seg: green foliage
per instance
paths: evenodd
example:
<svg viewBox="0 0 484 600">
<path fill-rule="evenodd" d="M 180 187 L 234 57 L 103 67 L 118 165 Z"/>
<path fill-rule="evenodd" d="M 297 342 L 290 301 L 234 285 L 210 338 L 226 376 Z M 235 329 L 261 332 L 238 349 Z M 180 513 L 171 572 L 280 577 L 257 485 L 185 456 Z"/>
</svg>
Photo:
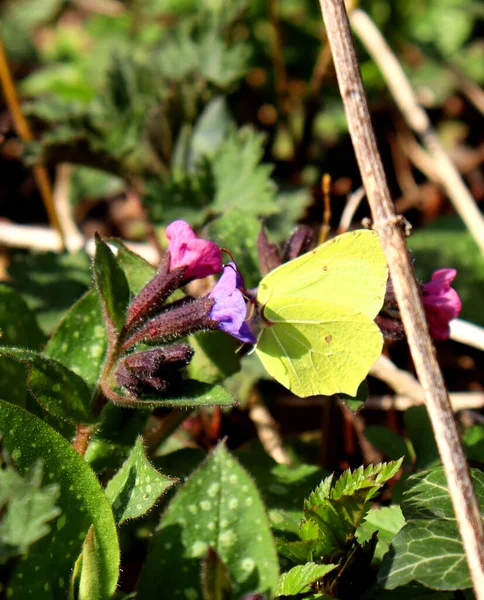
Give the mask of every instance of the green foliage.
<svg viewBox="0 0 484 600">
<path fill-rule="evenodd" d="M 314 584 L 336 568 L 336 565 L 319 565 L 315 563 L 305 563 L 307 564 L 294 567 L 289 571 L 283 574 L 279 581 L 277 595 L 291 596 L 311 592 L 314 588 Z"/>
<path fill-rule="evenodd" d="M 109 482 L 106 488 L 106 496 L 112 505 L 117 524 L 121 524 L 128 519 L 133 519 L 143 515 L 152 508 L 160 496 L 177 481 L 159 473 L 153 468 L 145 454 L 143 447 L 142 439 L 138 438 L 128 458 L 117 473 Z"/>
<path fill-rule="evenodd" d="M 50 599 L 54 597 L 65 597 L 68 592 L 71 573 L 90 526 L 94 526 L 96 543 L 95 547 L 96 563 L 101 583 L 100 599 L 109 599 L 114 592 L 118 576 L 119 556 L 118 540 L 111 508 L 95 475 L 85 462 L 62 437 L 36 417 L 13 405 L 1 401 L 0 430 L 2 434 L 3 446 L 11 455 L 20 474 L 27 473 L 40 458 L 43 462 L 44 476 L 50 485 L 55 484 L 60 488 L 60 494 L 56 504 L 62 512 L 51 525 L 50 532 L 30 547 L 28 554 L 18 562 L 9 586 L 13 598 L 20 598 L 32 596 L 39 599 Z"/>
<path fill-rule="evenodd" d="M 0 340 L 3 346 L 15 346 L 28 348 L 34 350 L 39 350 L 44 340 L 44 336 L 37 324 L 34 313 L 30 310 L 21 296 L 8 286 L 0 285 L 0 329 L 2 336 Z M 21 383 L 26 380 L 25 367 L 13 360 L 3 359 L 0 363 L 0 389 L 5 390 L 6 399 L 12 403 L 21 405 L 25 400 L 25 387 Z"/>
<path fill-rule="evenodd" d="M 384 557 L 382 567 L 379 573 L 379 581 L 384 588 L 391 589 L 415 581 L 435 590 L 448 590 L 465 589 L 471 587 L 471 582 L 445 478 L 443 468 L 439 467 L 428 471 L 413 475 L 407 480 L 401 508 L 407 523 L 393 539 L 390 552 Z M 472 476 L 481 509 L 484 510 L 484 477 L 482 471 L 472 470 Z"/>
<path fill-rule="evenodd" d="M 272 597 L 277 583 L 278 567 L 274 544 L 262 502 L 252 480 L 242 467 L 232 458 L 223 444 L 219 444 L 203 464 L 189 479 L 173 499 L 162 519 L 148 556 L 139 585 L 139 599 L 150 598 L 161 588 L 168 597 L 174 595 L 181 585 L 185 595 L 201 594 L 200 585 L 200 563 L 211 547 L 224 563 L 233 583 L 233 591 L 230 597 L 235 599 L 255 589 Z M 185 569 L 182 582 L 179 573 L 180 562 Z"/>
<path fill-rule="evenodd" d="M 370 501 L 381 489 L 384 484 L 396 474 L 402 463 L 402 458 L 398 461 L 360 468 L 353 472 L 349 470 L 344 472 L 339 479 L 333 482 L 333 475 L 324 479 L 304 502 L 304 517 L 299 526 L 298 541 L 278 540 L 278 549 L 281 554 L 300 565 L 311 563 L 317 560 L 333 566 L 329 577 L 318 583 L 317 590 L 333 595 L 346 586 L 361 586 L 365 577 L 358 581 L 352 581 L 351 575 L 347 576 L 345 581 L 341 581 L 341 574 L 346 570 L 355 575 L 368 565 L 373 555 L 376 543 L 376 537 L 370 538 L 366 544 L 360 544 L 356 537 L 356 532 L 368 510 Z"/>
<path fill-rule="evenodd" d="M 34 311 L 38 322 L 42 330 L 48 334 L 52 333 L 67 309 L 87 291 L 91 284 L 91 276 L 89 266 L 90 261 L 86 253 L 80 252 L 76 254 L 16 254 L 9 269 L 14 289 L 23 297 L 30 309 Z"/>
<path fill-rule="evenodd" d="M 97 234 L 96 239 L 96 250 L 93 262 L 93 274 L 97 290 L 102 301 L 106 322 L 108 329 L 108 338 L 111 333 L 120 333 L 123 327 L 126 315 L 126 309 L 129 299 L 129 290 L 127 281 L 124 272 L 116 260 L 112 252 Z"/>
<path fill-rule="evenodd" d="M 27 384 L 30 391 L 39 403 L 49 412 L 58 417 L 74 423 L 91 423 L 96 419 L 91 411 L 91 403 L 92 397 L 84 380 L 75 373 L 58 361 L 44 356 L 36 352 L 19 348 L 11 347 L 7 348 L 0 348 L 0 357 L 6 357 L 28 365 L 28 375 Z"/>
<path fill-rule="evenodd" d="M 378 532 L 378 542 L 375 549 L 374 561 L 379 563 L 388 551 L 392 539 L 402 528 L 405 524 L 405 519 L 402 513 L 400 506 L 395 505 L 378 508 L 372 508 L 367 514 L 357 531 L 357 538 L 360 544 L 370 540 L 373 533 Z"/>
<path fill-rule="evenodd" d="M 49 522 L 61 514 L 56 504 L 59 494 L 59 486 L 55 484 L 42 486 L 43 471 L 42 461 L 38 461 L 22 476 L 14 468 L 7 456 L 7 460 L 3 461 L 0 476 L 0 564 L 4 564 L 8 559 L 26 554 L 30 546 L 49 533 L 50 529 Z"/>
</svg>

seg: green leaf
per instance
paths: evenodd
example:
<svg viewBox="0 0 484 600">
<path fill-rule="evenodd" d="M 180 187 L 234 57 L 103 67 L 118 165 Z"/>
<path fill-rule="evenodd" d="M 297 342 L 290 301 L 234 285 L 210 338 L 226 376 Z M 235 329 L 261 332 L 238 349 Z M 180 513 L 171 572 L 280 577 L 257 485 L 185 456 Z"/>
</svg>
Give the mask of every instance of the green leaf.
<svg viewBox="0 0 484 600">
<path fill-rule="evenodd" d="M 164 395 L 144 395 L 137 401 L 131 401 L 131 405 L 138 408 L 149 407 L 158 407 L 162 406 L 169 407 L 187 408 L 201 406 L 232 406 L 236 404 L 234 399 L 222 386 L 209 384 L 204 383 L 192 380 L 184 380 L 180 386 L 180 390 Z"/>
<path fill-rule="evenodd" d="M 37 461 L 22 477 L 10 464 L 2 465 L 0 472 L 0 564 L 5 563 L 9 558 L 25 554 L 31 545 L 49 533 L 50 527 L 47 523 L 59 515 L 60 511 L 56 504 L 59 494 L 59 486 L 55 484 L 42 486 L 42 461 Z"/>
<path fill-rule="evenodd" d="M 276 197 L 276 206 L 277 212 L 269 216 L 265 222 L 267 228 L 273 238 L 278 241 L 285 241 L 289 237 L 297 223 L 303 218 L 308 208 L 313 203 L 313 198 L 310 189 L 306 188 L 297 188 L 293 190 L 281 190 Z"/>
<path fill-rule="evenodd" d="M 409 465 L 411 464 L 411 460 L 409 456 L 409 448 L 405 440 L 399 435 L 393 431 L 381 426 L 367 426 L 364 431 L 364 435 L 372 445 L 383 453 L 387 457 L 393 460 L 396 460 L 400 457 L 404 456 L 404 464 Z"/>
<path fill-rule="evenodd" d="M 243 211 L 260 216 L 274 214 L 278 210 L 275 201 L 275 186 L 270 177 L 272 166 L 259 164 L 263 156 L 264 135 L 256 132 L 247 127 L 229 135 L 219 148 L 211 162 L 216 191 L 213 203 L 214 210 L 224 213 L 231 207 L 237 207 Z"/>
<path fill-rule="evenodd" d="M 277 595 L 293 595 L 305 593 L 312 591 L 312 584 L 316 582 L 338 566 L 329 564 L 325 565 L 317 564 L 310 562 L 303 565 L 296 566 L 282 575 L 279 581 Z"/>
<path fill-rule="evenodd" d="M 117 249 L 117 261 L 123 270 L 127 279 L 129 288 L 132 295 L 136 295 L 156 274 L 156 269 L 140 256 L 130 250 L 118 239 L 109 240 L 109 244 Z"/>
<path fill-rule="evenodd" d="M 484 426 L 481 424 L 477 424 L 465 430 L 463 434 L 463 442 L 467 455 L 469 459 L 480 463 L 484 462 Z"/>
<path fill-rule="evenodd" d="M 388 590 L 415 581 L 436 590 L 446 590 L 465 589 L 471 587 L 471 582 L 443 469 L 439 467 L 429 471 L 412 476 L 406 481 L 407 488 L 404 494 L 401 507 L 407 523 L 393 539 L 390 552 L 384 557 L 382 567 L 378 575 L 379 583 Z M 472 468 L 472 476 L 481 511 L 484 512 L 484 473 Z"/>
<path fill-rule="evenodd" d="M 83 545 L 82 550 L 81 569 L 79 585 L 78 600 L 89 600 L 102 597 L 102 582 L 100 578 L 101 575 L 98 563 L 98 557 L 96 553 L 96 543 L 94 527 L 91 525 Z"/>
<path fill-rule="evenodd" d="M 419 406 L 411 407 L 405 411 L 404 418 L 407 434 L 412 444 L 415 454 L 415 469 L 427 469 L 440 465 L 440 459 L 432 427 L 424 404 Z"/>
<path fill-rule="evenodd" d="M 92 396 L 84 380 L 75 373 L 56 360 L 46 357 L 33 351 L 17 348 L 0 348 L 0 357 L 8 357 L 28 365 L 29 374 L 27 382 L 28 388 L 40 404 L 53 415 L 74 423 L 94 423 L 96 419 L 91 412 L 91 404 Z"/>
<path fill-rule="evenodd" d="M 38 326 L 34 316 L 21 296 L 7 285 L 0 285 L 0 328 L 2 345 L 24 347 L 38 351 L 44 341 L 44 336 Z M 5 390 L 10 402 L 20 405 L 25 401 L 25 388 L 26 372 L 25 367 L 12 360 L 5 359 L 0 362 L 0 389 Z"/>
<path fill-rule="evenodd" d="M 480 308 L 484 303 L 484 258 L 472 237 L 458 217 L 448 218 L 441 218 L 425 228 L 414 233 L 408 240 L 409 246 L 415 259 L 415 269 L 418 276 L 424 281 L 429 281 L 432 273 L 439 268 L 451 267 L 457 269 L 457 275 L 452 285 L 458 292 L 463 304 L 461 317 L 484 326 L 484 315 Z"/>
<path fill-rule="evenodd" d="M 132 519 L 142 516 L 152 508 L 160 496 L 177 481 L 158 472 L 150 463 L 143 449 L 142 437 L 138 437 L 134 447 L 128 458 L 116 475 L 108 482 L 106 489 L 106 496 L 112 505 L 117 524 L 121 524 L 128 519 Z"/>
<path fill-rule="evenodd" d="M 234 373 L 237 372 L 240 366 L 240 360 L 237 350 L 240 346 L 240 342 L 220 331 L 212 331 L 208 332 L 203 332 L 191 337 L 187 340 L 196 352 L 187 368 L 188 377 L 197 381 L 210 384 L 218 383 Z"/>
<path fill-rule="evenodd" d="M 221 96 L 217 96 L 210 101 L 205 107 L 198 119 L 193 129 L 192 135 L 189 139 L 189 144 L 188 155 L 182 164 L 172 166 L 179 168 L 183 166 L 183 171 L 194 171 L 203 157 L 208 157 L 212 156 L 222 143 L 233 121 L 230 114 L 225 97 Z"/>
<path fill-rule="evenodd" d="M 57 504 L 63 513 L 52 525 L 50 534 L 42 538 L 31 547 L 27 556 L 19 561 L 9 586 L 11 598 L 35 598 L 39 600 L 50 600 L 54 598 L 66 598 L 72 570 L 90 526 L 94 525 L 96 541 L 95 548 L 101 584 L 100 600 L 107 600 L 113 595 L 118 577 L 119 549 L 114 520 L 109 504 L 96 477 L 87 464 L 62 437 L 36 417 L 13 405 L 0 401 L 0 431 L 2 435 L 4 448 L 9 451 L 20 473 L 25 473 L 39 459 L 43 460 L 45 474 L 50 484 L 59 484 L 61 493 Z"/>
<path fill-rule="evenodd" d="M 107 350 L 107 340 L 100 298 L 96 290 L 92 289 L 83 296 L 71 309 L 65 316 L 49 341 L 44 351 L 46 356 L 59 361 L 75 373 L 83 378 L 93 393 L 99 379 Z"/>
<path fill-rule="evenodd" d="M 200 559 L 204 557 L 209 547 L 213 548 L 223 561 L 234 584 L 232 599 L 237 600 L 247 593 L 256 591 L 273 597 L 278 577 L 277 557 L 264 507 L 254 484 L 246 472 L 230 455 L 223 444 L 219 444 L 202 465 L 189 479 L 172 500 L 160 524 L 142 573 L 139 586 L 139 600 L 151 599 L 160 588 L 166 597 L 173 597 L 178 590 L 188 597 L 201 597 L 200 580 Z M 183 579 L 180 581 L 180 564 L 183 569 Z"/>
<path fill-rule="evenodd" d="M 257 244 L 257 240 L 261 227 L 261 222 L 253 215 L 243 211 L 238 207 L 232 207 L 221 217 L 209 224 L 208 237 L 221 247 L 229 249 L 233 256 L 239 270 L 244 278 L 245 286 L 249 288 L 256 287 L 262 278 L 259 266 Z"/>
<path fill-rule="evenodd" d="M 375 531 L 378 531 L 378 542 L 375 551 L 374 560 L 380 563 L 383 557 L 389 549 L 392 539 L 402 528 L 405 524 L 405 519 L 399 505 L 393 505 L 388 507 L 372 508 L 367 514 L 363 522 L 358 529 L 357 534 L 358 543 L 363 543 L 369 540 Z"/>
<path fill-rule="evenodd" d="M 300 522 L 303 517 L 302 506 L 304 500 L 320 481 L 323 473 L 319 466 L 304 464 L 292 466 L 277 463 L 262 450 L 249 452 L 244 450 L 237 453 L 237 458 L 255 480 L 264 502 L 274 532 L 280 535 L 297 535 Z"/>
<path fill-rule="evenodd" d="M 338 394 L 338 395 L 353 413 L 358 412 L 364 405 L 369 395 L 368 385 L 365 379 L 359 386 L 356 393 L 355 397 L 352 397 L 345 394 Z"/>
<path fill-rule="evenodd" d="M 129 299 L 129 290 L 127 280 L 124 272 L 118 264 L 111 250 L 103 240 L 96 234 L 96 249 L 93 264 L 93 271 L 97 289 L 102 300 L 106 321 L 109 325 L 109 331 L 112 327 L 119 334 L 125 322 L 125 314 Z"/>
<path fill-rule="evenodd" d="M 41 328 L 46 334 L 50 334 L 57 325 L 64 314 L 87 290 L 91 285 L 90 258 L 85 252 L 62 254 L 47 253 L 43 254 L 15 254 L 9 269 L 14 289 L 22 295 L 29 307 L 35 314 Z"/>
<path fill-rule="evenodd" d="M 91 437 L 84 458 L 91 466 L 96 473 L 100 473 L 107 469 L 118 470 L 130 453 L 139 433 L 143 430 L 147 420 L 152 411 L 139 409 L 135 410 L 116 405 L 110 402 L 105 405 L 101 413 L 99 422 L 94 433 Z"/>
</svg>

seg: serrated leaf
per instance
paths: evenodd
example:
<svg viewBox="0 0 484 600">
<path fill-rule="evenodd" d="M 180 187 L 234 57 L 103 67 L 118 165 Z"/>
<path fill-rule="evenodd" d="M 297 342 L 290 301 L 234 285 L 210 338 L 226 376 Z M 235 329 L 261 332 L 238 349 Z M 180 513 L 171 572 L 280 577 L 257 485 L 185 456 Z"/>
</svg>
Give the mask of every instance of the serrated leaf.
<svg viewBox="0 0 484 600">
<path fill-rule="evenodd" d="M 117 524 L 121 524 L 128 519 L 132 519 L 142 516 L 150 510 L 162 494 L 177 481 L 158 472 L 150 463 L 144 452 L 142 438 L 139 436 L 129 456 L 118 472 L 108 483 L 106 489 L 106 496 L 112 505 Z"/>
<path fill-rule="evenodd" d="M 399 506 L 395 505 L 387 507 L 372 508 L 367 514 L 363 522 L 358 529 L 357 534 L 358 543 L 363 543 L 369 540 L 376 530 L 378 533 L 378 542 L 375 551 L 374 560 L 380 562 L 388 550 L 393 537 L 398 533 L 405 524 L 405 519 Z"/>
<path fill-rule="evenodd" d="M 96 234 L 96 250 L 93 262 L 93 273 L 97 288 L 102 301 L 105 314 L 106 322 L 119 334 L 125 322 L 126 307 L 129 301 L 129 290 L 127 280 L 124 272 L 118 264 L 109 246 Z"/>
<path fill-rule="evenodd" d="M 301 594 L 312 591 L 312 584 L 314 583 L 336 568 L 338 565 L 323 565 L 310 562 L 303 565 L 296 566 L 282 575 L 279 581 L 277 595 L 294 595 Z"/>
<path fill-rule="evenodd" d="M 96 290 L 92 289 L 79 300 L 64 317 L 59 326 L 49 341 L 44 351 L 45 356 L 59 361 L 75 373 L 83 378 L 93 393 L 99 378 L 105 358 L 107 347 L 107 341 L 100 298 Z"/>
<path fill-rule="evenodd" d="M 16 406 L 0 401 L 0 431 L 5 449 L 10 452 L 20 473 L 25 472 L 40 458 L 43 462 L 45 476 L 50 483 L 59 485 L 61 491 L 58 503 L 62 513 L 52 525 L 51 533 L 31 546 L 28 555 L 19 561 L 9 586 L 12 598 L 23 598 L 34 597 L 38 600 L 49 600 L 66 597 L 72 569 L 81 550 L 82 544 L 91 525 L 95 528 L 97 562 L 101 584 L 100 600 L 108 600 L 114 592 L 118 576 L 119 558 L 119 548 L 113 516 L 108 502 L 96 477 L 87 464 L 63 438 L 41 420 Z"/>
<path fill-rule="evenodd" d="M 407 488 L 404 494 L 401 507 L 407 523 L 393 539 L 390 551 L 384 558 L 378 577 L 380 584 L 388 590 L 415 581 L 433 589 L 442 590 L 466 589 L 472 586 L 471 582 L 443 469 L 439 467 L 426 472 L 411 476 L 406 483 Z M 484 510 L 484 473 L 472 468 L 471 473 L 482 514 Z"/>
<path fill-rule="evenodd" d="M 182 164 L 172 166 L 180 168 L 183 166 L 183 171 L 194 171 L 203 157 L 208 157 L 212 156 L 223 141 L 233 121 L 230 114 L 225 97 L 221 96 L 217 96 L 210 101 L 205 107 L 193 128 L 193 132 L 189 139 L 189 147 L 186 159 Z"/>
<path fill-rule="evenodd" d="M 2 466 L 0 472 L 0 565 L 12 557 L 26 554 L 31 545 L 49 533 L 50 528 L 49 522 L 60 514 L 60 510 L 56 505 L 59 494 L 59 486 L 54 484 L 42 486 L 42 461 L 38 461 L 22 476 L 10 465 Z"/>
<path fill-rule="evenodd" d="M 358 412 L 364 405 L 369 395 L 368 385 L 365 379 L 359 386 L 356 393 L 356 397 L 352 397 L 345 394 L 338 394 L 339 397 L 350 410 L 354 413 Z"/>
<path fill-rule="evenodd" d="M 38 402 L 49 412 L 58 417 L 74 423 L 92 423 L 96 420 L 91 411 L 91 403 L 92 397 L 88 387 L 82 378 L 59 362 L 30 350 L 0 347 L 0 356 L 14 359 L 27 365 L 29 372 L 27 383 L 29 389 Z"/>
<path fill-rule="evenodd" d="M 7 285 L 0 285 L 0 330 L 1 336 L 0 340 L 3 346 L 12 346 L 23 347 L 35 350 L 39 350 L 44 340 L 44 336 L 38 326 L 34 315 L 30 310 L 22 297 Z M 21 405 L 25 400 L 25 388 L 26 372 L 25 367 L 13 360 L 3 359 L 0 363 L 0 389 L 5 390 L 5 394 L 10 402 Z"/>
<path fill-rule="evenodd" d="M 9 269 L 12 280 L 12 284 L 16 291 L 20 293 L 36 316 L 41 329 L 47 334 L 51 333 L 67 310 L 87 291 L 91 284 L 90 260 L 88 255 L 84 252 L 64 254 L 47 253 L 43 254 L 15 254 Z"/>
<path fill-rule="evenodd" d="M 233 256 L 239 270 L 244 278 L 245 286 L 249 288 L 257 286 L 262 277 L 260 272 L 258 256 L 257 240 L 261 227 L 261 222 L 254 215 L 246 213 L 237 207 L 233 207 L 222 216 L 211 223 L 208 230 L 209 238 L 215 242 L 221 247 L 229 249 Z"/>
<path fill-rule="evenodd" d="M 277 583 L 278 571 L 277 557 L 264 507 L 257 490 L 247 473 L 230 455 L 223 444 L 219 444 L 202 465 L 189 479 L 172 500 L 160 524 L 141 576 L 139 587 L 139 600 L 151 599 L 156 590 L 162 589 L 167 598 L 179 591 L 190 596 L 201 595 L 200 582 L 200 560 L 211 546 L 223 561 L 234 584 L 233 600 L 238 599 L 245 594 L 256 591 L 272 597 Z M 184 569 L 183 582 L 179 578 L 180 563 Z"/>
<path fill-rule="evenodd" d="M 249 128 L 244 128 L 227 136 L 211 162 L 216 191 L 212 207 L 217 211 L 224 213 L 231 207 L 237 207 L 245 212 L 261 216 L 273 214 L 278 210 L 275 201 L 275 186 L 270 177 L 272 166 L 259 164 L 263 155 L 264 135 L 256 132 Z"/>
</svg>

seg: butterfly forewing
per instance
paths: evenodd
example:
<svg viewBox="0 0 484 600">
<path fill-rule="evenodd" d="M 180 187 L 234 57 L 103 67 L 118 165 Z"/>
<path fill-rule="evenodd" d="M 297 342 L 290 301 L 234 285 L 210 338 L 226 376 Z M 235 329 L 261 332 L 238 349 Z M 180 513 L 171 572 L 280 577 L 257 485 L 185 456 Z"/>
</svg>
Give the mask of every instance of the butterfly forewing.
<svg viewBox="0 0 484 600">
<path fill-rule="evenodd" d="M 274 299 L 291 296 L 299 298 L 315 299 L 336 304 L 367 315 L 373 319 L 381 308 L 386 288 L 387 268 L 385 259 L 377 234 L 368 230 L 359 230 L 341 235 L 296 259 L 282 265 L 267 275 L 260 283 L 257 298 L 260 305 L 271 307 Z"/>
</svg>

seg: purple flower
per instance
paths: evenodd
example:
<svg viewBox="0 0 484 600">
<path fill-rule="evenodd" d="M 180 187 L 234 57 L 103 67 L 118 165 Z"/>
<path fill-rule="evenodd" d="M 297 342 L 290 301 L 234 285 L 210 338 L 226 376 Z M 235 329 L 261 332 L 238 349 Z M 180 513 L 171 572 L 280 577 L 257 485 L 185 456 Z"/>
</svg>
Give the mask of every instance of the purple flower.
<svg viewBox="0 0 484 600">
<path fill-rule="evenodd" d="M 209 297 L 216 301 L 210 312 L 209 317 L 219 322 L 219 328 L 229 334 L 243 342 L 254 344 L 256 341 L 246 322 L 246 303 L 243 295 L 241 291 L 243 288 L 243 280 L 235 264 L 232 262 L 225 266 L 223 274 L 209 295 Z"/>
<path fill-rule="evenodd" d="M 431 281 L 423 285 L 424 290 L 423 301 L 430 333 L 433 338 L 437 340 L 449 339 L 450 334 L 449 322 L 460 314 L 462 303 L 457 292 L 450 286 L 457 273 L 456 269 L 446 268 L 434 272 L 432 276 Z"/>
<path fill-rule="evenodd" d="M 220 272 L 223 267 L 220 249 L 214 242 L 208 241 L 198 238 L 189 225 L 184 220 L 176 220 L 166 227 L 166 236 L 169 240 L 170 266 L 170 271 L 179 267 L 187 267 L 184 275 L 185 279 L 201 278 Z"/>
</svg>

